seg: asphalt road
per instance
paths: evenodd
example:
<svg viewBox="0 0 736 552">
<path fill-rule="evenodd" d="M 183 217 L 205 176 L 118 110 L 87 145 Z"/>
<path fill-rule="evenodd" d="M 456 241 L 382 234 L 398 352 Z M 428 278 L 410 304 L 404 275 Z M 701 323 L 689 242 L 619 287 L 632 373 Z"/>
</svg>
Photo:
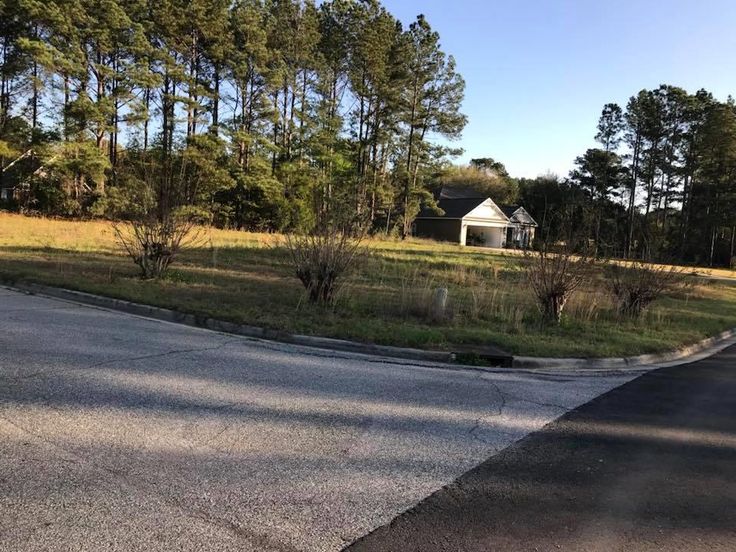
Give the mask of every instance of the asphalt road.
<svg viewBox="0 0 736 552">
<path fill-rule="evenodd" d="M 172 550 L 307 551 L 338 550 L 388 521 L 500 450 L 575 407 L 633 378 L 636 374 L 600 375 L 497 373 L 445 369 L 255 341 L 0 289 L 0 551 L 143 551 Z"/>
<path fill-rule="evenodd" d="M 351 552 L 381 552 L 596 551 L 605 552 L 674 551 L 736 551 L 736 346 L 713 357 L 690 364 L 653 371 L 583 406 L 496 455 L 406 513 L 347 549 Z"/>
</svg>

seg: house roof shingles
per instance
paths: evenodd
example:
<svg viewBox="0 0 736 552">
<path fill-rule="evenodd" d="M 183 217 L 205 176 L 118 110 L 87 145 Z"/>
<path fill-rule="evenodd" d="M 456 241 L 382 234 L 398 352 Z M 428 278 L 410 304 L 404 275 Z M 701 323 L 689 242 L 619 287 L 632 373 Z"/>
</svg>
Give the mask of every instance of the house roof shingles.
<svg viewBox="0 0 736 552">
<path fill-rule="evenodd" d="M 517 205 L 504 205 L 498 204 L 498 206 L 504 213 L 508 218 L 511 218 L 516 212 L 521 207 Z"/>
<path fill-rule="evenodd" d="M 426 206 L 422 209 L 417 218 L 436 218 L 461 219 L 484 202 L 488 198 L 463 198 L 459 199 L 441 199 L 436 203 L 443 212 L 444 210 L 444 215 L 440 214 Z"/>
</svg>

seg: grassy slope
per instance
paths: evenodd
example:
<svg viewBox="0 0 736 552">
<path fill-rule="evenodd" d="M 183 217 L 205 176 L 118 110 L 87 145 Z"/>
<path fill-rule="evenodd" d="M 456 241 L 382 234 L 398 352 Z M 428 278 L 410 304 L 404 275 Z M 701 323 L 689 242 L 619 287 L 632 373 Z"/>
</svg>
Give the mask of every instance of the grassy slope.
<svg viewBox="0 0 736 552">
<path fill-rule="evenodd" d="M 686 291 L 660 301 L 641 322 L 620 321 L 612 314 L 609 301 L 599 286 L 581 293 L 570 303 L 566 319 L 560 328 L 540 328 L 515 255 L 427 242 L 372 241 L 368 258 L 342 289 L 335 309 L 318 309 L 304 303 L 301 286 L 293 276 L 285 253 L 273 236 L 213 230 L 201 246 L 184 254 L 166 281 L 141 282 L 132 263 L 117 251 L 110 226 L 105 223 L 56 221 L 0 214 L 0 274 L 4 279 L 33 281 L 93 292 L 235 321 L 298 332 L 389 344 L 442 349 L 453 344 L 494 344 L 518 354 L 563 356 L 599 356 L 628 355 L 666 350 L 736 326 L 736 282 L 701 283 Z M 434 287 L 449 286 L 453 315 L 449 323 L 430 323 L 425 313 Z"/>
</svg>

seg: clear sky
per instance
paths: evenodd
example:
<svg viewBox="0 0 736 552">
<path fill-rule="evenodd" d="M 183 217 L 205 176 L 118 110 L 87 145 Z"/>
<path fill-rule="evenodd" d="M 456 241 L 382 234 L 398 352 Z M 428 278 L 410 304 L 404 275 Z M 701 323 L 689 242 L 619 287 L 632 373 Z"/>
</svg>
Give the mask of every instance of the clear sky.
<svg viewBox="0 0 736 552">
<path fill-rule="evenodd" d="M 431 25 L 440 33 L 443 49 L 457 58 L 459 70 L 467 82 L 464 109 L 470 120 L 460 144 L 466 152 L 460 161 L 489 156 L 505 164 L 511 175 L 533 177 L 549 171 L 565 176 L 576 157 L 594 144 L 595 125 L 604 103 L 618 102 L 623 108 L 628 98 L 643 88 L 654 88 L 663 83 L 681 86 L 691 92 L 704 87 L 720 99 L 736 94 L 736 0 L 383 0 L 384 5 L 407 26 L 418 13 L 424 13 Z"/>
</svg>

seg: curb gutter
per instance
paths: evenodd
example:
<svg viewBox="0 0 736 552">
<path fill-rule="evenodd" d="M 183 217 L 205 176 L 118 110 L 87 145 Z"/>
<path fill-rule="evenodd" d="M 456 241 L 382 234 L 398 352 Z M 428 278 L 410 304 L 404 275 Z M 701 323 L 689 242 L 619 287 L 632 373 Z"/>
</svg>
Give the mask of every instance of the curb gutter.
<svg viewBox="0 0 736 552">
<path fill-rule="evenodd" d="M 684 360 L 690 357 L 718 347 L 736 338 L 736 327 L 699 342 L 669 352 L 628 357 L 596 358 L 551 358 L 514 356 L 512 367 L 529 369 L 542 368 L 579 368 L 602 369 L 617 369 L 639 367 Z"/>
<path fill-rule="evenodd" d="M 12 283 L 3 287 L 28 294 L 45 296 L 123 312 L 129 314 L 236 335 L 297 345 L 378 356 L 446 363 L 455 363 L 455 356 L 452 352 L 432 351 L 362 343 L 330 338 L 290 334 L 283 331 L 234 323 L 199 315 L 188 314 L 173 310 L 72 290 L 30 283 Z"/>
<path fill-rule="evenodd" d="M 459 354 L 445 351 L 431 351 L 409 348 L 362 343 L 339 339 L 293 334 L 277 330 L 233 323 L 204 316 L 184 313 L 177 311 L 84 292 L 32 283 L 14 283 L 3 284 L 8 289 L 34 295 L 40 295 L 123 312 L 129 314 L 247 337 L 316 348 L 393 358 L 453 364 L 458 368 L 474 368 L 457 362 Z M 694 344 L 664 353 L 624 357 L 602 358 L 567 358 L 515 356 L 500 360 L 501 366 L 522 369 L 572 369 L 617 370 L 629 368 L 640 368 L 663 363 L 680 361 L 718 347 L 736 339 L 736 327 Z"/>
</svg>

